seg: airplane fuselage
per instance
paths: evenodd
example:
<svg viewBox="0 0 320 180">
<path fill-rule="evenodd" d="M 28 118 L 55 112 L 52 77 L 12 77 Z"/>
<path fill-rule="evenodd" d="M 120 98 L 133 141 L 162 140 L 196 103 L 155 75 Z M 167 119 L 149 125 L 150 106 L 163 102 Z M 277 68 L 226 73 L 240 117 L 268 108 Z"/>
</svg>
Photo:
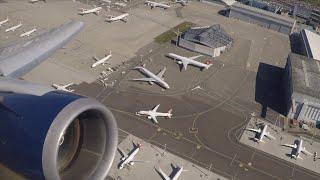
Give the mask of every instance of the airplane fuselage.
<svg viewBox="0 0 320 180">
<path fill-rule="evenodd" d="M 1 26 L 9 21 L 8 17 L 7 19 L 6 19 L 2 21 L 0 21 L 0 26 Z"/>
<path fill-rule="evenodd" d="M 178 180 L 179 176 L 182 174 L 183 170 L 183 166 L 181 166 L 174 176 L 173 176 L 171 180 Z"/>
<path fill-rule="evenodd" d="M 162 117 L 169 117 L 172 115 L 169 113 L 156 112 L 150 111 L 139 111 L 138 114 L 141 115 L 147 115 L 151 117 L 152 116 L 159 117 L 157 116 Z"/>
<path fill-rule="evenodd" d="M 140 148 L 141 147 L 136 147 L 132 152 L 132 153 L 128 155 L 129 156 L 125 158 L 121 163 L 119 167 L 119 169 L 121 169 L 126 165 L 128 164 L 133 165 L 132 162 L 137 153 L 139 152 Z"/>
<path fill-rule="evenodd" d="M 109 22 L 123 20 L 124 19 L 128 16 L 130 15 L 127 13 L 114 17 L 110 18 L 111 19 L 107 19 L 105 20 Z"/>
<path fill-rule="evenodd" d="M 20 37 L 23 37 L 27 36 L 28 37 L 29 36 L 37 30 L 36 28 L 33 29 L 20 35 Z"/>
<path fill-rule="evenodd" d="M 297 145 L 296 152 L 293 156 L 296 158 L 299 158 L 302 150 L 303 145 L 302 147 L 303 141 L 304 140 L 300 139 L 298 144 Z"/>
<path fill-rule="evenodd" d="M 153 79 L 161 86 L 167 89 L 171 88 L 170 87 L 164 80 L 153 73 L 151 72 L 147 69 L 143 67 L 138 67 L 141 72 L 147 76 Z"/>
<path fill-rule="evenodd" d="M 145 3 L 149 6 L 154 7 L 158 7 L 166 9 L 171 7 L 170 6 L 162 3 L 152 2 L 154 1 L 147 1 L 149 0 L 145 1 Z"/>
<path fill-rule="evenodd" d="M 12 27 L 5 30 L 5 32 L 15 31 L 17 29 L 23 25 L 21 23 L 17 25 Z"/>
<path fill-rule="evenodd" d="M 263 125 L 265 126 L 263 127 L 258 140 L 261 141 L 262 141 L 266 133 L 267 127 L 267 125 Z"/>
<path fill-rule="evenodd" d="M 103 7 L 97 7 L 92 9 L 86 10 L 84 10 L 79 13 L 79 14 L 83 15 L 93 13 L 99 12 L 102 8 Z"/>
<path fill-rule="evenodd" d="M 186 64 L 190 64 L 201 68 L 205 68 L 207 69 L 211 66 L 207 64 L 205 64 L 201 62 L 196 61 L 190 58 L 184 57 L 173 53 L 169 53 L 168 56 L 174 59 L 175 60 L 177 60 L 181 62 L 178 64 L 183 64 L 183 62 L 182 62 L 183 60 Z"/>
<path fill-rule="evenodd" d="M 92 65 L 91 67 L 93 68 L 101 64 L 105 63 L 108 59 L 112 57 L 112 55 L 110 54 L 105 57 L 97 61 L 93 64 Z"/>
</svg>

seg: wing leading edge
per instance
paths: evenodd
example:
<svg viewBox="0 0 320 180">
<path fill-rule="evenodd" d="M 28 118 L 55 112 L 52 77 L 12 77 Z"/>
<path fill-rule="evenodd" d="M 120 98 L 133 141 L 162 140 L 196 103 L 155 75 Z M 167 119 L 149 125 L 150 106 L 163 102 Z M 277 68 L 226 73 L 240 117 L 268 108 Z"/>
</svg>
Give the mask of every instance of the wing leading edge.
<svg viewBox="0 0 320 180">
<path fill-rule="evenodd" d="M 35 37 L 30 40 L 15 44 L 5 48 L 0 52 L 0 72 L 1 76 L 13 78 L 18 78 L 26 74 L 45 60 L 57 50 L 64 46 L 68 42 L 77 34 L 83 29 L 84 23 L 80 21 L 73 20 L 57 28 L 45 33 Z"/>
</svg>

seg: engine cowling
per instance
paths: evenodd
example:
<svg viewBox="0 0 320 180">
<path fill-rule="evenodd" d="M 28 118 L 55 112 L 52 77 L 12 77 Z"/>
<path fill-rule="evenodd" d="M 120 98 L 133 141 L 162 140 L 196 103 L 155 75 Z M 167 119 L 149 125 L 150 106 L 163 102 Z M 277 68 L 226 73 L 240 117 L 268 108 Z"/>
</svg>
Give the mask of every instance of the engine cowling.
<svg viewBox="0 0 320 180">
<path fill-rule="evenodd" d="M 58 91 L 52 91 L 40 96 L 26 94 L 8 93 L 1 93 L 0 104 L 0 159 L 1 163 L 16 172 L 29 179 L 90 179 L 99 180 L 105 178 L 111 166 L 115 156 L 118 139 L 117 128 L 116 122 L 111 112 L 105 106 L 93 99 L 70 93 Z"/>
</svg>

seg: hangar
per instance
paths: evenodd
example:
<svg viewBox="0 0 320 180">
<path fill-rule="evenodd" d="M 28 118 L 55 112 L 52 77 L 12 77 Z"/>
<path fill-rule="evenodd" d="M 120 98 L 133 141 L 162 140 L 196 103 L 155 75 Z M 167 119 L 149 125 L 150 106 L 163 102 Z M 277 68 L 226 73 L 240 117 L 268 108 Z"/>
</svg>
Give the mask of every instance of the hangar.
<svg viewBox="0 0 320 180">
<path fill-rule="evenodd" d="M 183 47 L 192 51 L 198 52 L 204 54 L 214 57 L 220 56 L 221 53 L 228 50 L 232 45 L 233 40 L 232 39 L 221 27 L 219 24 L 218 24 L 208 27 L 199 27 L 191 28 L 184 33 L 179 37 L 179 46 Z"/>
</svg>

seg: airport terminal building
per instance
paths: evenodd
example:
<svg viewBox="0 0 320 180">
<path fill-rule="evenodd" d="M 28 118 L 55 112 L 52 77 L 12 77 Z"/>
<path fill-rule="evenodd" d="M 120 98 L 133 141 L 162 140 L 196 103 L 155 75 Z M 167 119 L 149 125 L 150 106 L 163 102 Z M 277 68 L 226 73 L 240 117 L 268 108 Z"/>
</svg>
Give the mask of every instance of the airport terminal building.
<svg viewBox="0 0 320 180">
<path fill-rule="evenodd" d="M 214 57 L 220 56 L 221 53 L 231 48 L 233 40 L 232 39 L 221 27 L 219 24 L 218 24 L 208 27 L 200 27 L 192 28 L 188 30 L 179 37 L 179 46 L 188 49 L 192 51 L 197 52 L 208 55 Z"/>
<path fill-rule="evenodd" d="M 260 26 L 288 35 L 292 33 L 294 28 L 295 28 L 296 21 L 292 18 L 285 16 L 280 15 L 272 12 L 261 9 L 246 5 L 236 2 L 230 6 L 229 13 L 228 17 L 232 18 L 237 19 L 251 23 L 260 25 Z"/>
<path fill-rule="evenodd" d="M 290 54 L 287 60 L 283 81 L 284 88 L 285 92 L 285 96 L 287 107 L 288 112 L 287 117 L 291 119 L 310 122 L 315 123 L 319 128 L 320 124 L 320 62 L 316 60 L 308 58 L 304 56 L 296 54 Z"/>
</svg>

